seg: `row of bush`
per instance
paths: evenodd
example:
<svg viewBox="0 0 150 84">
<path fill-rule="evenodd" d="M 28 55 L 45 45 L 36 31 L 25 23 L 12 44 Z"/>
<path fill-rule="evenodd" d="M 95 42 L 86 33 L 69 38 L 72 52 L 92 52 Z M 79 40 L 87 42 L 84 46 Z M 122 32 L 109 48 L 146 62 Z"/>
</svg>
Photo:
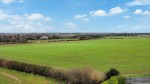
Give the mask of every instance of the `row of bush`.
<svg viewBox="0 0 150 84">
<path fill-rule="evenodd" d="M 0 66 L 6 68 L 16 70 L 22 72 L 31 73 L 37 75 L 46 76 L 44 77 L 49 77 L 59 80 L 66 80 L 66 78 L 63 72 L 60 70 L 55 69 L 51 67 L 43 66 L 36 65 L 24 63 L 22 62 L 12 61 L 1 59 L 0 60 Z"/>
<path fill-rule="evenodd" d="M 1 59 L 0 60 L 0 66 L 3 67 L 10 69 L 16 70 L 22 72 L 31 73 L 36 75 L 40 75 L 42 76 L 54 78 L 54 79 L 62 81 L 66 81 L 67 84 L 99 84 L 106 80 L 110 79 L 111 76 L 114 76 L 119 74 L 119 72 L 115 69 L 114 68 L 109 70 L 107 73 L 103 73 L 96 70 L 92 68 L 87 68 L 77 69 L 65 70 L 55 69 L 51 67 L 35 65 L 31 64 L 24 63 L 22 62 L 12 61 Z"/>
</svg>

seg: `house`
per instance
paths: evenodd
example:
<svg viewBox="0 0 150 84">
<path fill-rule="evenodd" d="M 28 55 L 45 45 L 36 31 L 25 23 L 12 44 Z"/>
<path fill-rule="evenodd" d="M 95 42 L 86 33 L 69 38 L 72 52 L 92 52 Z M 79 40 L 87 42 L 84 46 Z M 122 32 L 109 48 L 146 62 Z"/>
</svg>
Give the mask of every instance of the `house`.
<svg viewBox="0 0 150 84">
<path fill-rule="evenodd" d="M 47 36 L 41 36 L 40 39 L 42 40 L 46 40 L 50 38 Z"/>
</svg>

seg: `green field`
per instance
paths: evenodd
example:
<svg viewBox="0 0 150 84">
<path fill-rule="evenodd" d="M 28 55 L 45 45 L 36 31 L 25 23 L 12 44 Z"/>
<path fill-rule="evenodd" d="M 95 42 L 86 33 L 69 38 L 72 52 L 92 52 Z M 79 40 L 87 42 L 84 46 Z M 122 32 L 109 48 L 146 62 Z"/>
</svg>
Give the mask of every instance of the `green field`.
<svg viewBox="0 0 150 84">
<path fill-rule="evenodd" d="M 148 38 L 136 38 L 132 39 L 126 38 L 124 39 L 107 39 L 87 40 L 81 41 L 65 42 L 45 43 L 38 43 L 22 44 L 18 44 L 0 45 L 0 58 L 19 61 L 29 63 L 41 65 L 45 65 L 54 67 L 59 68 L 67 68 L 65 69 L 72 68 L 88 66 L 91 66 L 97 69 L 102 71 L 106 71 L 110 69 L 108 68 L 114 67 L 118 69 L 121 73 L 122 74 L 144 73 L 149 73 L 150 71 L 150 39 Z"/>
</svg>

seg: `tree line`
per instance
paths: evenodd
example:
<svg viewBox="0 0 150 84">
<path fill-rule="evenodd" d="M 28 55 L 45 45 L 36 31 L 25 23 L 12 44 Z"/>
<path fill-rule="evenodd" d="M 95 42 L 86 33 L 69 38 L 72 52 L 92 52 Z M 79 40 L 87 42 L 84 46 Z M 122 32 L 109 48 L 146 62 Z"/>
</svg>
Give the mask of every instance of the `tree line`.
<svg viewBox="0 0 150 84">
<path fill-rule="evenodd" d="M 52 39 L 74 39 L 83 40 L 94 39 L 103 38 L 109 36 L 133 36 L 146 35 L 150 35 L 150 33 L 0 33 L 0 42 L 7 43 L 25 43 L 29 40 L 37 40 Z"/>
<path fill-rule="evenodd" d="M 26 43 L 27 41 L 26 37 L 22 35 L 17 34 L 17 35 L 6 34 L 4 35 L 0 35 L 0 42 L 7 43 Z"/>
</svg>

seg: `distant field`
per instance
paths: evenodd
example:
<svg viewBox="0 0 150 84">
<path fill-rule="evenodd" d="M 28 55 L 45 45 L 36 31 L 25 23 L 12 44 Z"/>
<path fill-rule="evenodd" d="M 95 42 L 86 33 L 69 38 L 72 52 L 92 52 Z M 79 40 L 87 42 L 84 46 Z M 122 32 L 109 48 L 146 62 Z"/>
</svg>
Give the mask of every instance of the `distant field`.
<svg viewBox="0 0 150 84">
<path fill-rule="evenodd" d="M 59 42 L 72 41 L 80 41 L 77 39 L 50 39 L 48 40 L 28 40 L 29 43 L 46 43 L 55 42 Z"/>
<path fill-rule="evenodd" d="M 123 39 L 105 39 L 89 40 L 79 41 L 65 42 L 45 43 L 40 43 L 22 44 L 18 44 L 0 45 L 0 58 L 8 59 L 11 60 L 15 60 L 28 63 L 51 66 L 61 68 L 74 68 L 78 67 L 91 66 L 102 71 L 107 71 L 109 68 L 114 67 L 120 70 L 122 75 L 123 74 L 144 73 L 149 73 L 150 71 L 150 38 L 127 38 Z"/>
</svg>

